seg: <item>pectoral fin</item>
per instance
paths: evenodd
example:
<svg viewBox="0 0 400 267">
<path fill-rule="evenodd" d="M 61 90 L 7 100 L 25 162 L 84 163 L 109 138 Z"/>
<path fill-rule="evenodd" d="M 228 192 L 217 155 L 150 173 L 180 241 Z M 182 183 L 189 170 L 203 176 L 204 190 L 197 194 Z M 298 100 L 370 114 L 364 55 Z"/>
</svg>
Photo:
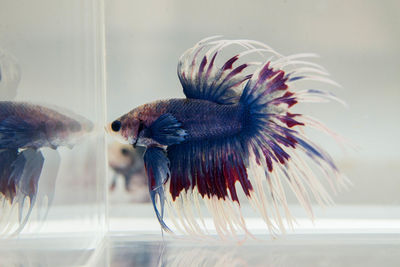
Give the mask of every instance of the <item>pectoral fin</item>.
<svg viewBox="0 0 400 267">
<path fill-rule="evenodd" d="M 178 144 L 184 141 L 186 136 L 187 136 L 187 132 L 182 128 L 182 124 L 170 113 L 167 113 L 160 116 L 157 120 L 152 123 L 148 129 L 150 137 L 156 141 L 163 145 L 169 145 Z"/>
</svg>

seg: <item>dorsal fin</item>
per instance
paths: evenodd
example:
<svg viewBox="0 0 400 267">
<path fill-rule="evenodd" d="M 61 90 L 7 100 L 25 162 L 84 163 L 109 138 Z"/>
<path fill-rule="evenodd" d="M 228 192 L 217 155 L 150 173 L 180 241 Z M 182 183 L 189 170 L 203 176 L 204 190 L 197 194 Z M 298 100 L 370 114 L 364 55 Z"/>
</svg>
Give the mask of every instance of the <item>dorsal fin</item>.
<svg viewBox="0 0 400 267">
<path fill-rule="evenodd" d="M 184 93 L 187 98 L 208 100 L 220 104 L 233 104 L 238 102 L 245 83 L 252 76 L 250 71 L 248 71 L 249 67 L 261 64 L 258 62 L 250 62 L 245 56 L 253 53 L 266 51 L 275 53 L 269 48 L 264 46 L 260 46 L 247 40 L 216 40 L 212 38 L 208 38 L 201 41 L 182 55 L 178 63 L 178 75 L 182 85 Z M 241 47 L 238 52 L 228 57 L 220 67 L 217 62 L 221 56 L 221 52 L 228 50 L 227 48 L 234 45 Z"/>
</svg>

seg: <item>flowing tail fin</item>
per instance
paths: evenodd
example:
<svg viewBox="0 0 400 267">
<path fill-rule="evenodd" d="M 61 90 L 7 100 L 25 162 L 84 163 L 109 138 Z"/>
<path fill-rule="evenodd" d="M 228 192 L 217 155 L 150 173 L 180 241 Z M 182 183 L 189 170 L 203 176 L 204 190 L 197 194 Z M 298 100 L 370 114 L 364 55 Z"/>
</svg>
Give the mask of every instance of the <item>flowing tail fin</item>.
<svg viewBox="0 0 400 267">
<path fill-rule="evenodd" d="M 288 90 L 294 88 L 293 83 L 303 79 L 313 79 L 307 76 L 297 76 L 293 73 L 288 75 L 284 70 L 279 68 L 279 62 L 268 61 L 256 71 L 246 85 L 239 101 L 246 111 L 246 121 L 245 132 L 251 165 L 250 170 L 253 174 L 257 190 L 251 199 L 258 208 L 266 221 L 273 217 L 280 231 L 284 231 L 280 207 L 282 207 L 288 225 L 292 227 L 294 220 L 290 213 L 285 191 L 282 186 L 283 180 L 287 183 L 299 202 L 305 209 L 309 216 L 313 219 L 313 213 L 310 200 L 311 195 L 321 205 L 333 203 L 332 199 L 317 176 L 326 177 L 334 192 L 341 187 L 346 187 L 347 181 L 327 152 L 307 138 L 305 134 L 298 129 L 308 126 L 308 117 L 299 114 L 289 113 L 290 108 L 300 102 L 315 101 L 335 98 L 332 94 L 318 90 L 308 90 L 296 92 Z M 266 180 L 267 189 L 272 203 L 271 211 L 268 211 L 264 194 L 264 180 Z M 312 126 L 323 128 L 317 122 Z"/>
</svg>

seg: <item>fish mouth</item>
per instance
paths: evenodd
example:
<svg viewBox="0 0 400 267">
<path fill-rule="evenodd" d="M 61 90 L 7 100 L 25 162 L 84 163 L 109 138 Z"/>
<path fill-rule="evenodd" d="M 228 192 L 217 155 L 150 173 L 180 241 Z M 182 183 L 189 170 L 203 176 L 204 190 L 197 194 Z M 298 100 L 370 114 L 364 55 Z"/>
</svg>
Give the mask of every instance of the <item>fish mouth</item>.
<svg viewBox="0 0 400 267">
<path fill-rule="evenodd" d="M 105 126 L 104 127 L 105 130 L 107 134 L 112 135 L 114 134 L 111 129 L 111 123 L 110 123 Z"/>
</svg>

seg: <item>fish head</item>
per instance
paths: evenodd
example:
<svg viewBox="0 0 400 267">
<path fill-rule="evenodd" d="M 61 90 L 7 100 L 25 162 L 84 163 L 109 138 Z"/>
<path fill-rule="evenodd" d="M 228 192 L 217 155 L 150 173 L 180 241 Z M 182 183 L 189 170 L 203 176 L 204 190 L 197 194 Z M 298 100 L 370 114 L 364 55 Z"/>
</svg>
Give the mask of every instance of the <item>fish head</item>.
<svg viewBox="0 0 400 267">
<path fill-rule="evenodd" d="M 140 131 L 141 120 L 139 118 L 136 112 L 132 111 L 132 112 L 126 114 L 118 118 L 112 122 L 107 125 L 106 130 L 109 134 L 117 138 L 121 143 L 135 144 L 138 138 L 138 135 Z"/>
</svg>

